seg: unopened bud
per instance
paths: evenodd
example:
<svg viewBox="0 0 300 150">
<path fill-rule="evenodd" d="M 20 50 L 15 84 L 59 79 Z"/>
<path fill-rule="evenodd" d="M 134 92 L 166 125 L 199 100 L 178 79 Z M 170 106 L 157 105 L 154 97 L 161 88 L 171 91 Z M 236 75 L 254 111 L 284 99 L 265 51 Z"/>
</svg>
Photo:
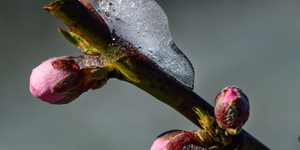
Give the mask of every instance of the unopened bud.
<svg viewBox="0 0 300 150">
<path fill-rule="evenodd" d="M 221 127 L 226 128 L 229 133 L 234 135 L 239 133 L 240 129 L 241 131 L 241 126 L 246 122 L 249 116 L 249 112 L 250 108 L 248 99 L 246 95 L 239 88 L 235 87 L 231 86 L 233 87 L 227 87 L 225 88 L 217 95 L 214 106 L 215 106 L 214 110 L 216 119 Z"/>
<path fill-rule="evenodd" d="M 150 150 L 173 150 L 175 149 L 180 150 L 184 149 L 188 150 L 193 149 L 204 149 L 202 150 L 208 149 L 204 143 L 197 138 L 197 135 L 194 133 L 186 131 L 178 130 L 172 130 L 167 132 L 166 132 L 158 136 L 156 140 L 154 142 Z"/>
<path fill-rule="evenodd" d="M 99 66 L 97 59 L 92 56 L 81 56 L 77 57 L 62 57 L 52 58 L 44 62 L 33 70 L 30 79 L 30 90 L 33 96 L 37 97 L 43 101 L 48 102 L 54 104 L 63 104 L 68 103 L 72 101 L 78 97 L 84 92 L 92 88 L 98 88 L 102 86 L 106 83 L 107 79 L 107 72 L 105 67 L 101 68 L 97 67 L 97 65 Z"/>
<path fill-rule="evenodd" d="M 60 70 L 53 68 L 51 62 L 56 58 L 52 58 L 44 62 L 40 65 L 34 69 L 33 68 L 32 73 L 30 77 L 30 91 L 32 95 L 46 102 L 52 103 L 62 99 L 63 98 L 67 96 L 68 95 L 52 93 L 52 89 L 56 84 L 58 82 L 65 77 L 71 74 L 71 73 L 66 71 Z"/>
</svg>

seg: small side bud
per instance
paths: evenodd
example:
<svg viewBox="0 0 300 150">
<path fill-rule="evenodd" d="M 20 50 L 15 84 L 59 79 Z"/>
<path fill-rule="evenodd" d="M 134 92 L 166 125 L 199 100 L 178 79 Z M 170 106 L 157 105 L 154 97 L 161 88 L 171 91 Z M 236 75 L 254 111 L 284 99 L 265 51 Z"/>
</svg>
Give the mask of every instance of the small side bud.
<svg viewBox="0 0 300 150">
<path fill-rule="evenodd" d="M 186 131 L 178 130 L 173 130 L 160 134 L 154 142 L 150 150 L 172 150 L 176 149 L 180 150 L 187 149 L 185 150 L 197 149 L 201 149 L 205 150 L 208 149 L 206 145 L 200 141 L 194 133 Z"/>
<path fill-rule="evenodd" d="M 214 106 L 215 106 L 214 110 L 216 118 L 218 122 L 219 126 L 220 126 L 227 129 L 228 133 L 234 135 L 238 134 L 241 130 L 241 128 L 247 120 L 249 116 L 249 112 L 250 108 L 249 102 L 247 96 L 243 93 L 241 89 L 231 86 L 233 87 L 227 87 L 225 88 L 217 95 Z"/>
</svg>

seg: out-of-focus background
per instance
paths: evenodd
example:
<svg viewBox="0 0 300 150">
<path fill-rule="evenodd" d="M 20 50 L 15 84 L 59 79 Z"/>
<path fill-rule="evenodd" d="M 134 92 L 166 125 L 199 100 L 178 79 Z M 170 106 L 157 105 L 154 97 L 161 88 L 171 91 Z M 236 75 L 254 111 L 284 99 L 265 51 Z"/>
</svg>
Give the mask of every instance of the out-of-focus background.
<svg viewBox="0 0 300 150">
<path fill-rule="evenodd" d="M 79 50 L 61 36 L 57 30 L 58 27 L 68 29 L 65 25 L 42 8 L 52 0 L 28 0 L 26 1 L 3 1 L 0 7 L 0 42 L 1 46 L 0 73 L 0 150 L 105 150 L 128 149 L 140 150 L 150 148 L 156 136 L 165 131 L 173 129 L 179 129 L 191 131 L 198 128 L 174 110 L 138 88 L 128 83 L 114 79 L 110 80 L 103 88 L 85 93 L 72 103 L 65 105 L 51 105 L 41 101 L 32 96 L 29 91 L 29 79 L 32 69 L 48 58 L 57 56 L 82 54 Z M 187 56 L 193 64 L 195 69 L 195 92 L 212 104 L 217 93 L 223 88 L 230 85 L 239 86 L 249 97 L 251 106 L 250 117 L 244 129 L 270 148 L 275 149 L 300 149 L 300 143 L 297 139 L 300 135 L 300 98 L 300 15 L 300 0 L 254 0 L 250 1 L 230 0 L 191 0 L 187 1 L 179 0 L 156 0 L 165 11 L 168 17 L 173 38 L 177 45 Z"/>
</svg>

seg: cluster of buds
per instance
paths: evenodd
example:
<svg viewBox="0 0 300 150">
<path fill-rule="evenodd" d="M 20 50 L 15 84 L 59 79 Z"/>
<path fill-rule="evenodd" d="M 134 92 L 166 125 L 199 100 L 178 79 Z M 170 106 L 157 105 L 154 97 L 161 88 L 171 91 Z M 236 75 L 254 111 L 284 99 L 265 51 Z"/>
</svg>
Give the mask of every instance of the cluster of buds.
<svg viewBox="0 0 300 150">
<path fill-rule="evenodd" d="M 84 92 L 88 91 L 90 89 L 96 89 L 101 87 L 105 84 L 108 79 L 108 75 L 110 66 L 104 66 L 99 56 L 87 55 L 81 55 L 83 56 L 73 57 L 69 56 L 52 58 L 44 62 L 37 67 L 33 69 L 30 78 L 30 91 L 32 95 L 46 102 L 53 104 L 64 104 L 68 103 L 72 101 L 78 97 Z"/>
<path fill-rule="evenodd" d="M 232 143 L 232 137 L 240 133 L 242 127 L 247 120 L 249 115 L 249 102 L 247 97 L 238 87 L 226 87 L 218 94 L 215 100 L 215 117 L 211 115 L 206 111 L 197 107 L 192 108 L 199 117 L 198 121 L 202 128 L 193 132 L 191 132 L 180 130 L 174 130 L 166 132 L 157 137 L 150 150 L 170 150 L 174 149 L 183 150 L 194 150 L 198 149 L 205 150 L 222 149 Z M 30 79 L 30 90 L 32 95 L 46 102 L 53 104 L 65 104 L 71 102 L 82 94 L 90 89 L 96 89 L 102 87 L 107 81 L 109 77 L 111 77 L 110 73 L 117 74 L 114 64 L 105 65 L 100 57 L 95 55 L 81 55 L 83 56 L 73 57 L 69 56 L 52 58 L 44 62 L 33 70 Z"/>
<path fill-rule="evenodd" d="M 247 97 L 238 87 L 231 86 L 223 89 L 217 96 L 215 100 L 215 117 L 211 115 L 206 111 L 201 108 L 195 107 L 192 108 L 193 110 L 199 117 L 198 121 L 202 128 L 193 132 L 184 131 L 178 130 L 169 131 L 164 133 L 157 137 L 150 150 L 170 150 L 174 149 L 183 150 L 194 150 L 198 149 L 205 150 L 216 150 L 223 149 L 232 143 L 233 137 L 239 134 L 244 124 L 247 120 L 249 115 L 249 102 Z"/>
<path fill-rule="evenodd" d="M 70 27 L 71 31 L 59 30 L 63 36 L 76 46 L 82 50 L 86 55 L 75 57 L 68 56 L 52 58 L 44 62 L 33 70 L 30 79 L 30 90 L 32 95 L 46 102 L 53 104 L 65 104 L 71 102 L 82 94 L 90 89 L 96 89 L 102 87 L 110 77 L 122 77 L 127 80 L 132 82 L 139 81 L 131 71 L 136 69 L 129 65 L 128 59 L 119 59 L 128 56 L 136 58 L 143 58 L 143 61 L 152 61 L 166 67 L 168 66 L 155 59 L 148 59 L 148 53 L 141 52 L 133 46 L 135 41 L 129 41 L 115 34 L 123 32 L 122 28 L 117 32 L 113 28 L 114 34 L 109 29 L 115 27 L 114 22 L 106 24 L 105 20 L 109 20 L 112 16 L 105 18 L 110 15 L 107 11 L 99 9 L 103 1 L 80 0 L 75 2 L 76 6 L 82 6 L 77 3 L 81 3 L 87 8 L 77 7 L 73 9 L 74 4 L 61 7 L 55 6 L 62 3 L 54 2 L 44 8 L 60 19 Z M 178 130 L 174 130 L 163 133 L 156 139 L 150 150 L 213 150 L 222 149 L 231 144 L 233 137 L 239 134 L 249 115 L 249 102 L 247 97 L 238 87 L 226 87 L 216 96 L 215 105 L 214 116 L 201 108 L 194 107 L 192 108 L 199 117 L 198 121 L 202 128 L 193 132 Z M 174 77 L 189 88 L 193 88 L 193 82 L 187 82 L 181 79 L 181 74 L 175 74 L 178 66 L 174 68 L 166 68 L 168 74 Z M 174 51 L 175 56 L 182 57 L 183 53 L 182 54 L 174 43 L 167 53 L 163 53 L 158 55 L 163 57 L 162 60 L 169 56 L 162 56 Z M 176 63 L 182 63 L 185 67 L 185 72 L 189 68 L 192 76 L 194 75 L 192 66 L 184 56 L 181 60 Z M 149 24 L 161 26 L 161 21 L 156 24 L 148 18 L 143 18 L 148 20 Z M 84 12 L 88 15 L 75 15 L 73 14 L 80 11 Z M 120 67 L 115 64 L 117 60 L 121 60 Z M 157 11 L 150 11 L 149 13 L 154 12 L 154 16 L 158 15 Z M 132 22 L 124 22 L 125 25 L 132 24 Z M 113 3 L 109 2 L 110 7 L 114 6 Z M 143 9 L 148 10 L 148 6 L 144 6 Z M 134 14 L 139 17 L 145 15 L 138 14 Z M 121 16 L 113 16 L 119 20 Z M 152 1 L 153 6 L 156 6 L 156 2 Z M 129 26 L 124 26 L 126 29 L 126 34 Z M 163 40 L 168 38 L 162 37 L 161 41 L 164 42 Z M 101 16 L 101 11 L 106 14 Z M 161 18 L 167 18 L 163 14 Z M 148 33 L 148 29 L 145 29 L 146 33 Z M 161 32 L 165 31 L 164 27 Z M 163 47 L 164 51 L 168 50 Z M 165 36 L 169 36 L 168 32 Z M 138 34 L 135 38 L 139 38 Z M 122 64 L 122 61 L 127 62 Z M 118 69 L 123 69 L 123 72 Z"/>
</svg>

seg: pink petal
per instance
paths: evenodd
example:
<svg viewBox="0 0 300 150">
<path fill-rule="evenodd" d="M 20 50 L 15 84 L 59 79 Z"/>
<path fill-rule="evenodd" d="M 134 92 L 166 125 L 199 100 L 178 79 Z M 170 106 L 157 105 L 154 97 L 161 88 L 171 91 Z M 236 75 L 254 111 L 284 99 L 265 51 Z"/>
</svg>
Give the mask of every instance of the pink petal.
<svg viewBox="0 0 300 150">
<path fill-rule="evenodd" d="M 51 62 L 56 58 L 52 58 L 44 62 L 40 65 L 32 70 L 32 73 L 30 77 L 30 91 L 32 95 L 46 102 L 52 103 L 66 97 L 66 95 L 59 95 L 51 92 L 56 83 L 64 77 L 70 74 L 70 72 L 59 70 L 53 68 Z"/>
</svg>

